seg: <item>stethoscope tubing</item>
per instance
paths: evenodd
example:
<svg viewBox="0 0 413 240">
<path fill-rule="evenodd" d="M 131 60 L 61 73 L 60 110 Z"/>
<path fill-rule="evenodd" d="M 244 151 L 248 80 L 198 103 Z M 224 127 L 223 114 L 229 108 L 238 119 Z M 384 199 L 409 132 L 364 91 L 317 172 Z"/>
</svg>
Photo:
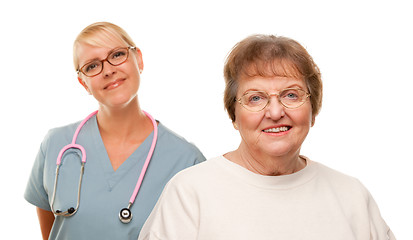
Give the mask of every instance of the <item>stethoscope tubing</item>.
<svg viewBox="0 0 413 240">
<path fill-rule="evenodd" d="M 63 147 L 60 151 L 57 158 L 56 165 L 56 172 L 54 188 L 51 203 L 51 208 L 53 213 L 59 216 L 66 216 L 66 217 L 74 215 L 77 211 L 79 206 L 81 189 L 81 185 L 83 177 L 85 162 L 86 164 L 86 152 L 84 148 L 80 145 L 75 143 L 80 131 L 86 122 L 93 116 L 97 114 L 98 109 L 90 114 L 80 123 L 75 132 L 71 143 Z M 63 155 L 67 150 L 72 148 L 81 150 L 82 156 L 81 173 L 79 179 L 78 192 L 76 208 L 69 208 L 67 211 L 63 212 L 59 210 L 55 211 L 53 207 L 55 198 L 59 172 L 61 162 Z M 151 115 L 144 111 L 143 111 L 146 116 L 150 119 L 154 130 L 152 142 L 149 152 L 143 166 L 136 185 L 129 201 L 128 207 L 121 210 L 121 214 L 124 209 L 128 212 L 128 218 L 124 218 L 120 215 L 120 220 L 124 223 L 130 222 L 132 215 L 130 211 L 130 208 L 134 202 L 141 186 L 142 182 L 151 159 L 156 145 L 158 134 L 157 122 Z"/>
<path fill-rule="evenodd" d="M 158 135 L 158 131 L 157 124 L 155 120 L 151 115 L 144 111 L 143 111 L 147 117 L 151 120 L 154 130 L 152 142 L 150 149 L 140 174 L 136 185 L 132 195 L 129 201 L 130 205 L 128 206 L 131 206 L 134 202 L 141 186 L 144 177 L 146 173 L 147 168 L 152 157 L 156 144 Z"/>
<path fill-rule="evenodd" d="M 90 114 L 81 122 L 77 128 L 73 137 L 72 140 L 71 144 L 69 144 L 62 148 L 60 152 L 59 153 L 56 164 L 59 165 L 61 164 L 61 160 L 64 153 L 66 151 L 71 148 L 75 148 L 80 150 L 82 154 L 82 163 L 85 163 L 86 161 L 86 152 L 84 148 L 81 145 L 77 144 L 76 143 L 77 138 L 80 131 L 85 123 L 93 116 L 97 114 L 98 110 L 96 110 Z"/>
</svg>

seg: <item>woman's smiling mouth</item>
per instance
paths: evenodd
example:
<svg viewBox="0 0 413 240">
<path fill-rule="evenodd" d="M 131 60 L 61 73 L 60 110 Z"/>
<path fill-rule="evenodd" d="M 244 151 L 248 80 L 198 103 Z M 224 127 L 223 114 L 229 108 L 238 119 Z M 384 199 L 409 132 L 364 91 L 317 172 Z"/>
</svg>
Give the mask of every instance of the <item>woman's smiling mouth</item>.
<svg viewBox="0 0 413 240">
<path fill-rule="evenodd" d="M 289 131 L 292 127 L 290 126 L 282 126 L 280 127 L 276 127 L 264 129 L 263 132 L 268 133 L 280 133 Z"/>
</svg>

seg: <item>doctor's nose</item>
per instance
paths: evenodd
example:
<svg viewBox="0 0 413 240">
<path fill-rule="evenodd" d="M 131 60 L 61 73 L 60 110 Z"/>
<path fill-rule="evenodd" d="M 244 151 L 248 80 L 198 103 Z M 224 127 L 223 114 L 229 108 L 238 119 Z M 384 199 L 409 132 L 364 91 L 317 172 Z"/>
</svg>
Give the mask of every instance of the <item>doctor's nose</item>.
<svg viewBox="0 0 413 240">
<path fill-rule="evenodd" d="M 102 69 L 103 67 L 102 72 L 104 77 L 107 77 L 113 75 L 115 72 L 116 74 L 116 67 L 118 66 L 114 66 L 107 61 L 104 61 L 102 64 Z"/>
<path fill-rule="evenodd" d="M 285 116 L 285 108 L 279 101 L 277 97 L 278 96 L 273 96 L 270 100 L 266 107 L 264 108 L 265 114 L 266 117 L 276 121 L 277 120 L 278 120 Z"/>
</svg>

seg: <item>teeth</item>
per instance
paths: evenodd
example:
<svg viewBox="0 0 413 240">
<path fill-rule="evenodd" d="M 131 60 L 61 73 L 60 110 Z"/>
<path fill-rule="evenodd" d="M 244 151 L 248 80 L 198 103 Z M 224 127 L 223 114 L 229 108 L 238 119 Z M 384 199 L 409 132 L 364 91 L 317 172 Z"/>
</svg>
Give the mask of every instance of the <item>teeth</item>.
<svg viewBox="0 0 413 240">
<path fill-rule="evenodd" d="M 286 131 L 290 128 L 286 127 L 277 127 L 279 128 L 275 128 L 265 129 L 264 132 L 273 133 L 285 132 Z"/>
</svg>

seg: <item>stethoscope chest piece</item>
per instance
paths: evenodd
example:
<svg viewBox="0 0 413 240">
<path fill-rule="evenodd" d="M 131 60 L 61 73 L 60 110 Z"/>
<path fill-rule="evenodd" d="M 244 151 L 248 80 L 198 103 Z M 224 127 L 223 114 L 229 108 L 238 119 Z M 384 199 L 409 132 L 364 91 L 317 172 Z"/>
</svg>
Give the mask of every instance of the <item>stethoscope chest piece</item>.
<svg viewBox="0 0 413 240">
<path fill-rule="evenodd" d="M 129 208 L 123 208 L 119 213 L 119 218 L 122 223 L 129 223 L 132 219 L 132 214 Z"/>
</svg>

